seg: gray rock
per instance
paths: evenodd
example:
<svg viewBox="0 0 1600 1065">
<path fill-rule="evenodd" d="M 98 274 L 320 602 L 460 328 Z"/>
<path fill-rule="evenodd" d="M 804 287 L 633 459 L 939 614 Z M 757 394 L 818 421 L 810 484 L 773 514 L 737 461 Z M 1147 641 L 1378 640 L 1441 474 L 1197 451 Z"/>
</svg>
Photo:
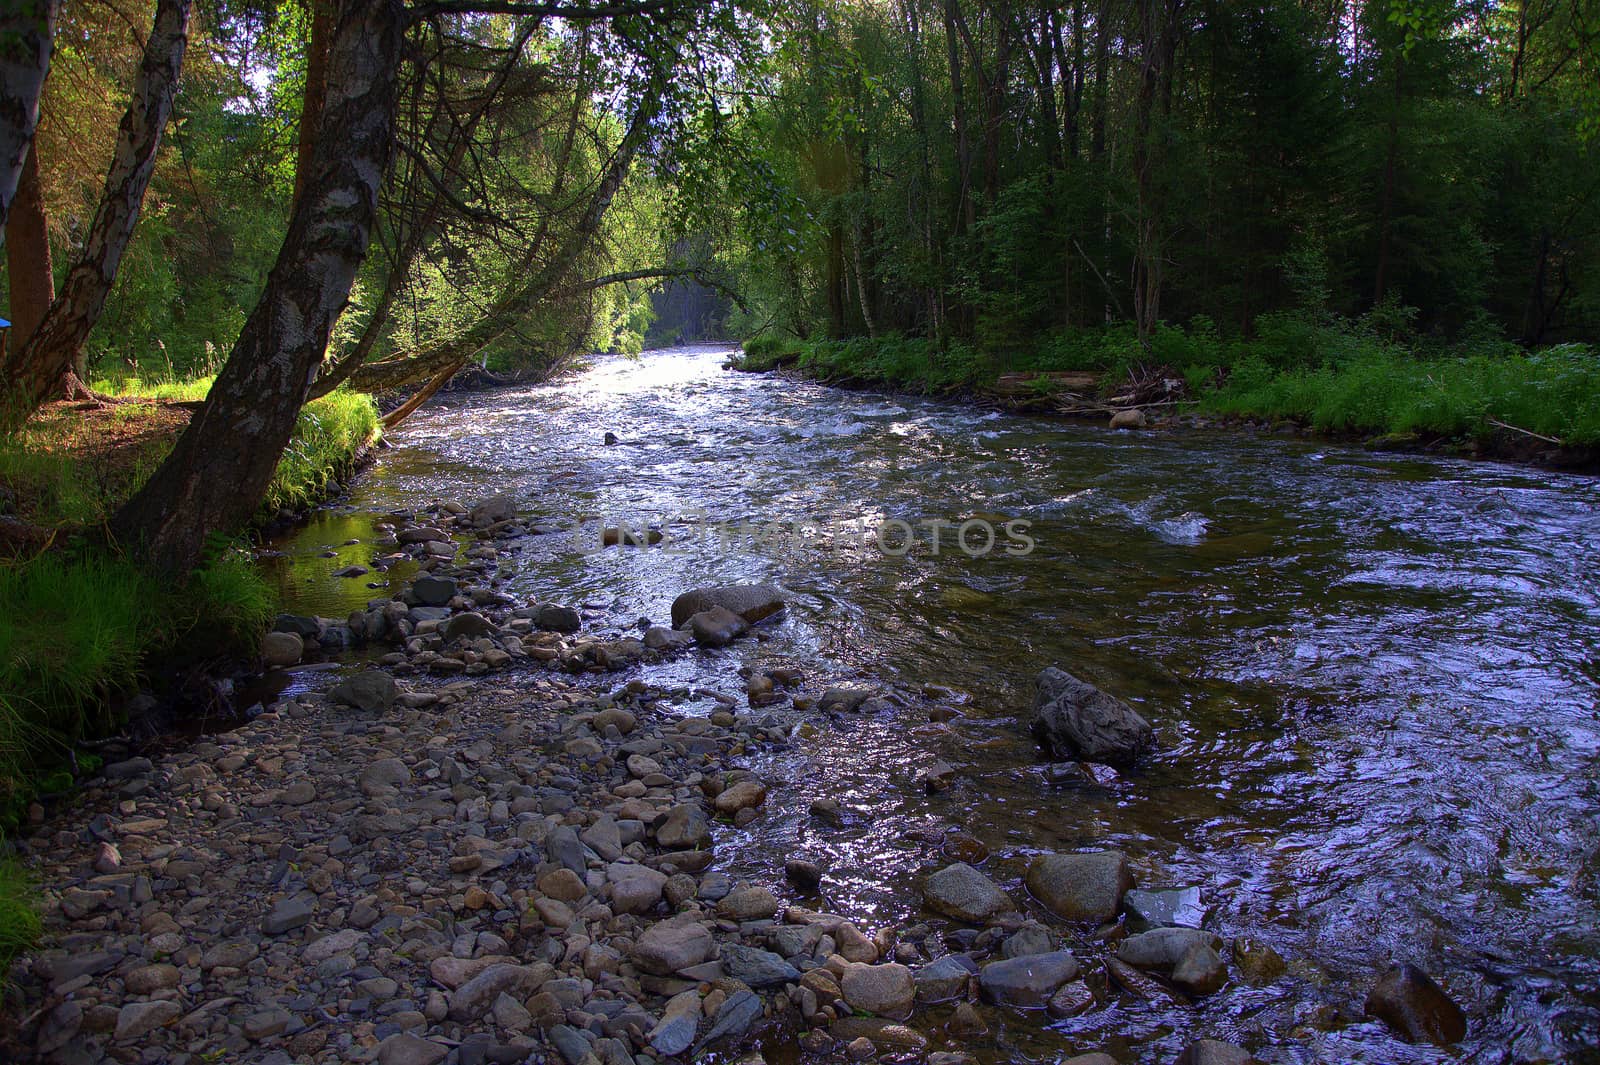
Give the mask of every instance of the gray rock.
<svg viewBox="0 0 1600 1065">
<path fill-rule="evenodd" d="M 298 635 L 291 632 L 269 632 L 262 637 L 260 652 L 264 663 L 270 668 L 284 668 L 298 663 L 304 652 L 304 640 Z"/>
<path fill-rule="evenodd" d="M 449 640 L 465 637 L 477 637 L 492 634 L 495 630 L 495 626 L 481 614 L 476 612 L 465 612 L 451 617 L 443 627 L 444 637 Z"/>
<path fill-rule="evenodd" d="M 1078 976 L 1080 967 L 1074 956 L 1064 950 L 1046 954 L 1032 955 L 992 962 L 984 966 L 980 974 L 980 991 L 985 1000 L 994 1004 L 1025 1008 L 1043 1008 L 1057 990 Z"/>
<path fill-rule="evenodd" d="M 1048 667 L 1038 676 L 1033 731 L 1043 746 L 1055 756 L 1064 759 L 1076 758 L 1116 765 L 1134 762 L 1153 743 L 1153 729 L 1142 717 L 1121 701 L 1055 667 Z"/>
<path fill-rule="evenodd" d="M 546 853 L 550 861 L 582 876 L 587 871 L 587 863 L 584 853 L 583 846 L 575 829 L 570 826 L 562 826 L 551 833 L 547 838 L 545 844 Z"/>
<path fill-rule="evenodd" d="M 1200 1039 L 1191 1043 L 1176 1061 L 1174 1065 L 1253 1065 L 1255 1059 L 1250 1054 L 1234 1044 L 1208 1039 Z"/>
<path fill-rule="evenodd" d="M 1144 969 L 1171 970 L 1196 946 L 1205 946 L 1215 951 L 1222 948 L 1221 938 L 1200 929 L 1171 927 L 1156 929 L 1128 937 L 1118 948 L 1117 955 L 1122 962 Z"/>
<path fill-rule="evenodd" d="M 713 938 L 709 929 L 692 915 L 685 914 L 653 925 L 636 940 L 633 950 L 633 958 L 640 968 L 657 975 L 668 976 L 681 969 L 696 965 L 708 959 L 713 948 Z"/>
<path fill-rule="evenodd" d="M 508 494 L 500 494 L 479 502 L 470 509 L 468 519 L 474 526 L 483 527 L 501 522 L 514 520 L 516 516 L 516 498 Z"/>
<path fill-rule="evenodd" d="M 458 593 L 457 583 L 451 578 L 429 575 L 417 577 L 410 588 L 411 595 L 416 604 L 425 607 L 445 607 Z"/>
<path fill-rule="evenodd" d="M 846 687 L 830 687 L 824 691 L 817 701 L 817 705 L 823 709 L 844 712 L 855 712 L 874 694 L 870 689 Z"/>
<path fill-rule="evenodd" d="M 733 891 L 718 902 L 717 915 L 738 921 L 758 920 L 773 917 L 779 909 L 779 902 L 769 889 L 759 886 L 746 886 Z"/>
<path fill-rule="evenodd" d="M 1365 1013 L 1381 1020 L 1392 1030 L 1408 1042 L 1448 1046 L 1459 1042 L 1466 1036 L 1467 1022 L 1461 1009 L 1440 986 L 1417 966 L 1403 964 L 1391 969 L 1382 976 L 1366 998 Z"/>
<path fill-rule="evenodd" d="M 978 974 L 978 966 L 967 955 L 945 955 L 917 970 L 913 976 L 917 1002 L 936 1003 L 964 997 L 970 979 Z"/>
<path fill-rule="evenodd" d="M 1067 920 L 1086 923 L 1107 921 L 1115 917 L 1121 905 L 1122 897 L 1134 885 L 1122 851 L 1097 852 L 1041 855 L 1030 864 L 1025 879 L 1029 891 L 1057 916 Z"/>
<path fill-rule="evenodd" d="M 384 758 L 370 763 L 362 769 L 357 778 L 358 785 L 363 795 L 370 797 L 385 794 L 391 790 L 411 781 L 411 771 L 399 758 Z"/>
<path fill-rule="evenodd" d="M 459 1022 L 475 1021 L 485 1015 L 501 994 L 509 994 L 517 998 L 524 999 L 536 993 L 553 973 L 551 967 L 542 963 L 528 966 L 500 963 L 489 967 L 456 989 L 449 997 L 449 1018 Z"/>
<path fill-rule="evenodd" d="M 738 615 L 721 607 L 713 607 L 690 616 L 688 626 L 696 643 L 703 646 L 720 647 L 730 644 L 748 629 L 748 624 Z"/>
<path fill-rule="evenodd" d="M 887 1017 L 902 1018 L 909 1014 L 915 999 L 915 983 L 910 969 L 898 963 L 874 964 L 853 963 L 846 966 L 840 980 L 841 991 L 845 1000 L 852 1008 Z"/>
<path fill-rule="evenodd" d="M 278 901 L 261 920 L 260 927 L 263 934 L 272 936 L 281 935 L 302 927 L 309 923 L 315 910 L 315 901 L 313 897 L 301 895 Z"/>
<path fill-rule="evenodd" d="M 152 1001 L 129 1003 L 122 1006 L 117 1016 L 113 1037 L 118 1042 L 125 1042 L 137 1039 L 158 1028 L 166 1026 L 176 1020 L 182 1011 L 177 1002 L 166 1000 Z"/>
<path fill-rule="evenodd" d="M 681 1054 L 693 1046 L 701 1013 L 701 999 L 698 991 L 692 989 L 676 995 L 668 1001 L 658 1022 L 648 1034 L 649 1045 L 659 1054 L 669 1057 Z"/>
<path fill-rule="evenodd" d="M 649 627 L 643 634 L 642 641 L 647 649 L 658 651 L 676 650 L 686 646 L 693 640 L 692 634 L 658 625 Z"/>
<path fill-rule="evenodd" d="M 736 1042 L 749 1032 L 765 1013 L 761 998 L 751 991 L 741 990 L 730 995 L 718 1009 L 711 1028 L 695 1048 L 693 1057 L 698 1058 L 702 1049 L 724 1041 Z M 740 1059 L 741 1065 L 753 1065 L 746 1059 Z"/>
<path fill-rule="evenodd" d="M 390 1036 L 379 1045 L 377 1058 L 379 1065 L 439 1065 L 450 1053 L 446 1046 L 408 1034 L 403 1033 Z"/>
<path fill-rule="evenodd" d="M 769 951 L 728 943 L 722 949 L 721 960 L 727 975 L 744 983 L 753 988 L 771 987 L 800 979 L 800 973 L 795 967 L 778 955 Z"/>
<path fill-rule="evenodd" d="M 1132 890 L 1127 893 L 1123 904 L 1132 920 L 1149 928 L 1170 927 L 1202 927 L 1207 915 L 1207 908 L 1202 904 L 1200 890 L 1197 886 L 1177 889 Z"/>
<path fill-rule="evenodd" d="M 1227 981 L 1226 968 L 1220 956 L 1212 946 L 1203 943 L 1193 946 L 1179 961 L 1172 971 L 1172 982 L 1187 993 L 1196 996 L 1210 995 L 1220 989 Z"/>
<path fill-rule="evenodd" d="M 58 1004 L 46 1014 L 40 1024 L 35 1044 L 36 1051 L 42 1056 L 47 1056 L 73 1042 L 81 1029 L 84 1017 L 83 1007 L 78 1001 L 70 999 Z"/>
<path fill-rule="evenodd" d="M 581 626 L 581 617 L 575 608 L 553 604 L 542 604 L 534 615 L 534 624 L 542 630 L 568 633 L 580 631 Z"/>
<path fill-rule="evenodd" d="M 711 841 L 710 825 L 705 813 L 698 805 L 681 804 L 672 808 L 656 831 L 657 843 L 666 850 L 692 849 L 698 848 Z"/>
<path fill-rule="evenodd" d="M 392 676 L 385 672 L 377 670 L 367 670 L 346 679 L 332 689 L 328 695 L 333 701 L 371 713 L 386 711 L 393 706 L 398 696 L 398 688 Z"/>
<path fill-rule="evenodd" d="M 549 1032 L 549 1038 L 568 1065 L 581 1065 L 591 1054 L 591 1044 L 580 1031 L 566 1024 L 557 1024 Z"/>
<path fill-rule="evenodd" d="M 1030 955 L 1050 953 L 1058 949 L 1059 945 L 1055 936 L 1046 928 L 1036 921 L 1028 921 L 1015 932 L 1006 938 L 1002 946 L 1002 955 L 1006 958 L 1015 958 Z"/>
<path fill-rule="evenodd" d="M 287 614 L 279 614 L 274 621 L 273 631 L 292 633 L 302 638 L 314 638 L 320 635 L 322 625 L 321 620 L 315 617 Z"/>
<path fill-rule="evenodd" d="M 671 607 L 672 627 L 680 630 L 691 616 L 718 606 L 738 615 L 748 623 L 753 624 L 784 610 L 784 600 L 781 590 L 769 585 L 732 585 L 699 587 L 686 592 L 676 598 Z"/>
<path fill-rule="evenodd" d="M 924 900 L 931 909 L 962 921 L 978 924 L 984 923 L 1001 914 L 1015 910 L 1015 905 L 1007 895 L 983 873 L 964 863 L 955 863 L 927 876 L 923 886 Z"/>
</svg>

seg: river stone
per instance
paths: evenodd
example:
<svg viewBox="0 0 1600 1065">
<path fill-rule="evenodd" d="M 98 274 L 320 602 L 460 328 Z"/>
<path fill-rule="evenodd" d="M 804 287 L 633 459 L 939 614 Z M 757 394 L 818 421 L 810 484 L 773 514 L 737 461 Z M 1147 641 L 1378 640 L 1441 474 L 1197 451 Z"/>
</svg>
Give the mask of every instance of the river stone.
<svg viewBox="0 0 1600 1065">
<path fill-rule="evenodd" d="M 1145 415 L 1141 409 L 1134 408 L 1132 409 L 1116 411 L 1110 418 L 1109 428 L 1116 430 L 1144 428 L 1146 422 Z"/>
<path fill-rule="evenodd" d="M 1385 973 L 1370 992 L 1365 1003 L 1366 1013 L 1379 1019 L 1408 1042 L 1448 1046 L 1457 1043 L 1466 1036 L 1466 1018 L 1459 1007 L 1442 988 L 1420 969 L 1410 964 L 1402 964 Z"/>
<path fill-rule="evenodd" d="M 509 994 L 518 999 L 525 999 L 536 993 L 553 974 L 552 967 L 543 963 L 528 966 L 505 963 L 490 966 L 453 991 L 449 998 L 448 1013 L 450 1019 L 464 1023 L 478 1020 L 486 1014 L 501 994 Z"/>
<path fill-rule="evenodd" d="M 1217 951 L 1209 944 L 1199 943 L 1186 952 L 1173 969 L 1172 980 L 1178 987 L 1194 996 L 1210 995 L 1218 990 L 1226 983 L 1227 975 L 1226 967 Z"/>
<path fill-rule="evenodd" d="M 632 954 L 640 968 L 660 976 L 669 976 L 677 971 L 703 962 L 710 956 L 714 943 L 710 930 L 692 915 L 684 914 L 651 926 L 635 942 Z"/>
<path fill-rule="evenodd" d="M 1051 1016 L 1058 1019 L 1079 1016 L 1094 1008 L 1096 1001 L 1094 994 L 1085 981 L 1080 979 L 1067 982 L 1051 996 L 1047 1004 L 1047 1009 Z"/>
<path fill-rule="evenodd" d="M 270 668 L 282 668 L 298 664 L 304 652 L 304 642 L 300 636 L 291 632 L 269 632 L 262 637 L 260 651 L 264 664 Z"/>
<path fill-rule="evenodd" d="M 516 515 L 516 498 L 508 494 L 500 494 L 481 501 L 472 507 L 468 514 L 468 520 L 475 526 L 482 527 L 514 519 Z"/>
<path fill-rule="evenodd" d="M 378 1046 L 377 1065 L 439 1065 L 449 1054 L 448 1047 L 405 1033 L 400 1033 L 387 1038 Z"/>
<path fill-rule="evenodd" d="M 1153 730 L 1147 722 L 1123 702 L 1055 667 L 1047 667 L 1038 676 L 1033 731 L 1043 746 L 1056 757 L 1063 759 L 1079 759 L 1116 765 L 1132 763 L 1152 744 Z"/>
<path fill-rule="evenodd" d="M 50 1055 L 71 1043 L 76 1039 L 82 1027 L 84 1016 L 83 1005 L 76 1000 L 69 999 L 59 1003 L 46 1014 L 40 1024 L 34 1048 L 40 1056 Z"/>
<path fill-rule="evenodd" d="M 612 884 L 612 906 L 615 912 L 635 915 L 647 913 L 661 901 L 666 878 L 661 875 L 659 879 L 642 876 L 631 876 Z"/>
<path fill-rule="evenodd" d="M 1117 915 L 1123 896 L 1134 885 L 1123 852 L 1114 851 L 1040 855 L 1029 865 L 1025 880 L 1029 891 L 1054 914 L 1066 920 L 1088 923 L 1109 921 Z"/>
<path fill-rule="evenodd" d="M 770 890 L 761 886 L 746 886 L 732 892 L 718 902 L 717 911 L 719 916 L 738 921 L 760 920 L 774 916 L 779 908 L 779 902 Z"/>
<path fill-rule="evenodd" d="M 681 804 L 672 808 L 656 831 L 657 843 L 666 850 L 686 850 L 695 849 L 709 842 L 711 838 L 709 823 L 704 811 L 697 805 Z"/>
<path fill-rule="evenodd" d="M 495 630 L 495 626 L 481 614 L 476 612 L 465 612 L 451 617 L 443 626 L 443 635 L 448 641 L 463 637 L 478 637 L 492 634 Z"/>
<path fill-rule="evenodd" d="M 718 812 L 731 816 L 744 809 L 758 807 L 764 802 L 768 790 L 759 780 L 745 779 L 736 782 L 717 795 L 714 805 Z"/>
<path fill-rule="evenodd" d="M 683 1053 L 693 1045 L 701 1013 L 701 999 L 698 990 L 691 989 L 676 995 L 667 1002 L 660 1019 L 648 1035 L 650 1046 L 659 1054 L 669 1057 Z"/>
<path fill-rule="evenodd" d="M 966 955 L 945 955 L 914 972 L 915 991 L 917 1000 L 924 1003 L 935 1003 L 963 997 L 970 979 L 978 973 L 978 966 Z"/>
<path fill-rule="evenodd" d="M 131 995 L 144 996 L 179 986 L 181 979 L 180 969 L 168 963 L 153 963 L 131 970 L 124 978 L 124 989 Z"/>
<path fill-rule="evenodd" d="M 182 1011 L 178 1003 L 169 999 L 125 1004 L 118 1012 L 114 1032 L 114 1039 L 119 1042 L 130 1041 L 141 1037 L 158 1028 L 168 1025 L 177 1019 Z"/>
<path fill-rule="evenodd" d="M 304 926 L 310 922 L 315 909 L 314 898 L 300 895 L 278 901 L 261 920 L 260 927 L 263 934 L 271 936 L 281 935 Z"/>
<path fill-rule="evenodd" d="M 735 944 L 728 944 L 722 947 L 721 960 L 727 975 L 753 988 L 771 987 L 800 979 L 800 973 L 795 967 L 773 952 Z"/>
<path fill-rule="evenodd" d="M 275 619 L 272 631 L 292 633 L 304 639 L 317 637 L 321 631 L 322 624 L 320 619 L 315 617 L 289 614 L 279 614 Z"/>
<path fill-rule="evenodd" d="M 994 1004 L 1026 1008 L 1044 1007 L 1055 991 L 1078 976 L 1080 967 L 1075 957 L 1067 951 L 1052 952 L 991 962 L 983 967 L 980 974 L 980 990 L 985 1000 Z"/>
<path fill-rule="evenodd" d="M 962 921 L 978 924 L 984 923 L 1002 913 L 1013 911 L 1015 906 L 1007 895 L 984 874 L 964 863 L 955 863 L 932 874 L 925 880 L 923 887 L 924 900 L 931 909 Z"/>
<path fill-rule="evenodd" d="M 1208 910 L 1202 903 L 1199 887 L 1187 887 L 1182 889 L 1130 890 L 1125 897 L 1124 904 L 1129 917 L 1149 928 L 1170 927 L 1202 927 Z"/>
<path fill-rule="evenodd" d="M 534 624 L 541 630 L 569 633 L 578 631 L 581 627 L 581 618 L 577 610 L 571 607 L 552 604 L 542 604 L 534 615 Z"/>
<path fill-rule="evenodd" d="M 371 713 L 386 711 L 393 706 L 398 696 L 398 688 L 394 679 L 388 673 L 377 670 L 367 670 L 346 679 L 332 689 L 328 695 L 333 701 Z"/>
<path fill-rule="evenodd" d="M 780 590 L 770 585 L 732 585 L 699 587 L 683 593 L 674 600 L 671 609 L 672 627 L 680 630 L 693 615 L 717 606 L 740 616 L 747 623 L 753 624 L 784 610 L 784 599 Z"/>
<path fill-rule="evenodd" d="M 306 947 L 301 954 L 302 962 L 311 965 L 315 965 L 334 957 L 351 951 L 366 938 L 366 932 L 352 928 L 347 928 L 318 938 Z"/>
<path fill-rule="evenodd" d="M 1247 1052 L 1233 1044 L 1211 1039 L 1199 1039 L 1190 1044 L 1176 1061 L 1174 1065 L 1253 1065 L 1255 1059 Z"/>
<path fill-rule="evenodd" d="M 457 583 L 451 578 L 429 575 L 416 578 L 411 587 L 412 597 L 418 605 L 426 607 L 446 607 L 458 592 Z"/>
<path fill-rule="evenodd" d="M 735 1042 L 748 1033 L 764 1014 L 764 1004 L 759 996 L 748 990 L 739 990 L 728 997 L 717 1011 L 712 1027 L 696 1047 L 692 1056 L 698 1060 L 701 1049 L 723 1041 Z M 754 1065 L 747 1059 L 740 1059 L 740 1065 Z"/>
<path fill-rule="evenodd" d="M 1115 1058 L 1105 1053 L 1095 1052 L 1090 1054 L 1077 1055 L 1062 1061 L 1059 1065 L 1119 1065 Z"/>
<path fill-rule="evenodd" d="M 1118 948 L 1117 957 L 1125 963 L 1144 969 L 1171 970 L 1191 951 L 1200 945 L 1215 951 L 1220 950 L 1223 944 L 1220 938 L 1208 932 L 1197 929 L 1172 927 L 1155 929 L 1128 937 Z"/>
<path fill-rule="evenodd" d="M 1276 950 L 1269 945 L 1247 936 L 1239 936 L 1233 940 L 1231 948 L 1234 966 L 1245 980 L 1253 984 L 1264 985 L 1274 981 L 1286 972 L 1286 964 Z"/>
<path fill-rule="evenodd" d="M 363 795 L 370 797 L 381 795 L 410 781 L 411 773 L 408 767 L 399 758 L 386 758 L 374 761 L 362 769 L 358 777 L 358 785 Z"/>
<path fill-rule="evenodd" d="M 909 1013 L 915 998 L 915 983 L 910 969 L 898 963 L 874 964 L 852 963 L 845 966 L 840 982 L 841 991 L 845 1000 L 852 1008 L 883 1016 L 902 1018 Z"/>
<path fill-rule="evenodd" d="M 665 626 L 656 625 L 648 628 L 643 634 L 642 641 L 647 649 L 657 651 L 677 650 L 688 645 L 692 640 L 692 635 L 686 632 L 670 629 Z"/>
<path fill-rule="evenodd" d="M 876 1045 L 919 1052 L 926 1050 L 929 1044 L 926 1037 L 911 1027 L 876 1018 L 850 1016 L 840 1018 L 830 1026 L 830 1034 L 841 1042 L 850 1042 L 857 1039 L 865 1039 Z"/>
<path fill-rule="evenodd" d="M 1044 926 L 1037 921 L 1029 920 L 1004 940 L 1001 952 L 1004 958 L 1014 958 L 1038 954 L 1046 954 L 1056 951 L 1059 947 L 1056 937 Z"/>
<path fill-rule="evenodd" d="M 738 614 L 721 607 L 713 607 L 690 616 L 688 624 L 695 642 L 703 646 L 720 647 L 730 644 L 748 629 L 748 625 Z"/>
</svg>

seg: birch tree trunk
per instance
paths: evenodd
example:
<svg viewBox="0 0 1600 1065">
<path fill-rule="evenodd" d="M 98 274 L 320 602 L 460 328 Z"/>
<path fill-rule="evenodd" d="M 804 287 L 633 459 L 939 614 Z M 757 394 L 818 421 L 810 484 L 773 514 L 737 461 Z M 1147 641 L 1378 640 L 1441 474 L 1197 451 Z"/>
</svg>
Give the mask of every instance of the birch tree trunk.
<svg viewBox="0 0 1600 1065">
<path fill-rule="evenodd" d="M 7 0 L 7 5 L 0 17 L 0 231 L 5 227 L 37 125 L 40 95 L 49 68 L 55 22 L 60 0 Z"/>
<path fill-rule="evenodd" d="M 211 391 L 170 454 L 148 482 L 113 518 L 112 532 L 162 570 L 183 574 L 201 559 L 208 534 L 236 532 L 251 517 L 267 489 L 313 381 L 334 324 L 348 301 L 351 285 L 369 247 L 381 187 L 395 148 L 396 83 L 406 14 L 398 0 L 344 0 L 330 47 L 327 95 L 310 176 L 293 211 L 287 233 L 262 294 Z"/>
</svg>

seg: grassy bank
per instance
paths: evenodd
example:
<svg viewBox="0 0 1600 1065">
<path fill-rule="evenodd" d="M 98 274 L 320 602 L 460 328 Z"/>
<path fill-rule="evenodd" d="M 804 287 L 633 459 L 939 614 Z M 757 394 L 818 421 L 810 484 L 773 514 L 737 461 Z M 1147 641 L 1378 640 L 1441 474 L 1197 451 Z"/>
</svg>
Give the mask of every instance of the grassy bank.
<svg viewBox="0 0 1600 1065">
<path fill-rule="evenodd" d="M 1255 338 L 1223 338 L 1201 321 L 1187 330 L 1161 327 L 1146 354 L 1127 326 L 1046 336 L 1024 351 L 993 353 L 957 344 L 941 350 L 926 340 L 895 337 L 800 344 L 761 337 L 746 344 L 741 367 L 754 370 L 788 366 L 821 380 L 941 394 L 988 391 L 1003 374 L 1096 371 L 1102 373 L 1106 394 L 1118 390 L 1133 369 L 1155 367 L 1185 382 L 1189 410 L 1223 416 L 1291 421 L 1322 432 L 1372 435 L 1405 434 L 1465 441 L 1490 439 L 1507 433 L 1534 434 L 1576 449 L 1600 446 L 1600 353 L 1585 345 L 1563 345 L 1532 353 L 1505 343 L 1466 344 L 1445 348 L 1412 338 L 1388 336 L 1377 322 L 1308 321 L 1297 316 L 1276 316 L 1260 321 Z"/>
<path fill-rule="evenodd" d="M 59 404 L 42 412 L 25 429 L 0 443 L 0 585 L 0 834 L 19 823 L 36 796 L 70 789 L 74 770 L 97 769 L 95 758 L 70 756 L 80 739 L 112 733 L 125 724 L 121 707 L 152 678 L 252 652 L 277 604 L 248 554 L 238 547 L 222 547 L 184 583 L 161 579 L 101 545 L 92 534 L 157 467 L 190 416 L 186 404 L 204 395 L 209 382 L 160 385 L 120 382 L 101 388 L 131 401 L 91 410 Z M 380 431 L 378 412 L 368 396 L 338 391 L 304 409 L 259 512 L 261 521 L 316 503 L 334 480 L 343 480 Z M 0 860 L 0 972 L 36 935 L 37 923 L 27 902 L 31 895 L 16 865 Z"/>
</svg>

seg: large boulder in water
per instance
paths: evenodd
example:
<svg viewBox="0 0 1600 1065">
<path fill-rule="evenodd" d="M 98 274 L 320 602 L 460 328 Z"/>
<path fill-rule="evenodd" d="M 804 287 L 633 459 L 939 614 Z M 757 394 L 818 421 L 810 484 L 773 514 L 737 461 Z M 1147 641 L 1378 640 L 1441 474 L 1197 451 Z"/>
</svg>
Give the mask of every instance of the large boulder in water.
<svg viewBox="0 0 1600 1065">
<path fill-rule="evenodd" d="M 1069 921 L 1095 923 L 1113 920 L 1121 907 L 1123 896 L 1134 886 L 1124 853 L 1112 851 L 1039 855 L 1029 866 L 1025 879 L 1029 891 L 1055 915 Z"/>
<path fill-rule="evenodd" d="M 753 624 L 784 610 L 784 599 L 780 590 L 772 585 L 755 585 L 708 586 L 690 590 L 677 597 L 671 607 L 672 627 L 681 628 L 694 615 L 716 607 L 720 607 L 740 616 L 745 622 Z"/>
<path fill-rule="evenodd" d="M 1378 1018 L 1408 1042 L 1447 1046 L 1455 1044 L 1465 1037 L 1467 1024 L 1461 1009 L 1437 983 L 1415 966 L 1404 964 L 1391 969 L 1381 977 L 1366 999 L 1365 1010 L 1367 1014 Z"/>
<path fill-rule="evenodd" d="M 1153 743 L 1153 729 L 1141 716 L 1123 702 L 1056 667 L 1048 667 L 1038 676 L 1033 733 L 1054 758 L 1075 758 L 1112 765 L 1132 763 Z"/>
</svg>

